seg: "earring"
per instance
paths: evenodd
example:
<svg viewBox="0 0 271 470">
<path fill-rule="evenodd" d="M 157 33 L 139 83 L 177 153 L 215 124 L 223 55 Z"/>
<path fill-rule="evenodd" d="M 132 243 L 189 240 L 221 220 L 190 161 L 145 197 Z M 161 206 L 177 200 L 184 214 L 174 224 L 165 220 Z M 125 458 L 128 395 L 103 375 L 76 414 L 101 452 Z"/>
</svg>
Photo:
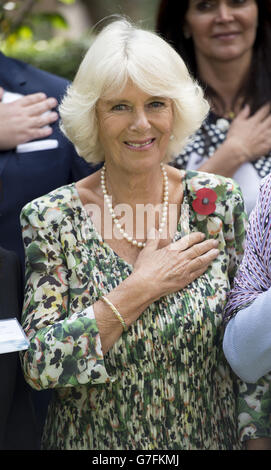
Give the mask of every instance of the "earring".
<svg viewBox="0 0 271 470">
<path fill-rule="evenodd" d="M 170 137 L 171 142 L 174 138 L 174 135 L 172 134 Z"/>
</svg>

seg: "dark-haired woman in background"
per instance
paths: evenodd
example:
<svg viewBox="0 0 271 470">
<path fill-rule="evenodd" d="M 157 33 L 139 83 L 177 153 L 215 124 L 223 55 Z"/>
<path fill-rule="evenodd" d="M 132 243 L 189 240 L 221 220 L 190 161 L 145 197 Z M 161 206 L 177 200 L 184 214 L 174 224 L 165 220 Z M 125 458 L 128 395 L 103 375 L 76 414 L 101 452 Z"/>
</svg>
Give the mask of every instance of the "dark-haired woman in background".
<svg viewBox="0 0 271 470">
<path fill-rule="evenodd" d="M 271 0 L 182 0 L 161 0 L 157 21 L 157 30 L 182 56 L 194 76 L 201 84 L 211 105 L 211 112 L 191 143 L 185 147 L 181 154 L 175 157 L 174 166 L 181 168 L 196 169 L 232 177 L 239 183 L 243 192 L 248 214 L 255 205 L 259 189 L 260 180 L 271 172 L 271 117 L 270 113 L 271 91 Z"/>
</svg>

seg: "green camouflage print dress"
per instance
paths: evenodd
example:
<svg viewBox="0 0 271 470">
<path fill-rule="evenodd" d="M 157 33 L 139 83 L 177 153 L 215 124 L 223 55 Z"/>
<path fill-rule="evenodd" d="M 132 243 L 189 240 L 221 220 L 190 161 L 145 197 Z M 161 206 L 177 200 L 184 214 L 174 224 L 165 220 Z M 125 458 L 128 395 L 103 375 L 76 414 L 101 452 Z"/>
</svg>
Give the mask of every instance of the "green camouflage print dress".
<svg viewBox="0 0 271 470">
<path fill-rule="evenodd" d="M 38 390 L 49 388 L 54 389 L 43 437 L 43 449 L 50 449 L 148 450 L 157 449 L 238 449 L 236 414 L 236 402 L 232 375 L 222 353 L 222 313 L 227 293 L 243 253 L 246 217 L 243 208 L 243 200 L 238 187 L 229 179 L 204 173 L 190 171 L 183 174 L 184 198 L 181 215 L 174 240 L 191 231 L 203 231 L 207 236 L 219 239 L 220 256 L 211 264 L 206 273 L 179 292 L 161 298 L 150 305 L 103 357 L 100 338 L 92 306 L 102 295 L 106 295 L 132 273 L 133 267 L 117 255 L 97 232 L 79 198 L 75 184 L 65 186 L 33 201 L 25 206 L 21 217 L 27 262 L 23 326 L 30 341 L 30 348 L 21 354 L 26 379 L 31 386 Z M 211 213 L 204 215 L 199 213 L 203 205 Z"/>
</svg>

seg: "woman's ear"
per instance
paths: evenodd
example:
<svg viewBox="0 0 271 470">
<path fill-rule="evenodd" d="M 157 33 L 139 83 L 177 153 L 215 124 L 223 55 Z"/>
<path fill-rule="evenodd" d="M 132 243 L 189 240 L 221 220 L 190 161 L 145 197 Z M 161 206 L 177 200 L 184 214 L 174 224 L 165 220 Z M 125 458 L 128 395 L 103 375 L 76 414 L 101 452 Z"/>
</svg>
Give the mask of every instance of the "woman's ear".
<svg viewBox="0 0 271 470">
<path fill-rule="evenodd" d="M 187 23 L 184 23 L 183 28 L 183 34 L 185 38 L 186 39 L 187 39 L 191 38 L 191 34 L 189 26 L 188 27 Z"/>
</svg>

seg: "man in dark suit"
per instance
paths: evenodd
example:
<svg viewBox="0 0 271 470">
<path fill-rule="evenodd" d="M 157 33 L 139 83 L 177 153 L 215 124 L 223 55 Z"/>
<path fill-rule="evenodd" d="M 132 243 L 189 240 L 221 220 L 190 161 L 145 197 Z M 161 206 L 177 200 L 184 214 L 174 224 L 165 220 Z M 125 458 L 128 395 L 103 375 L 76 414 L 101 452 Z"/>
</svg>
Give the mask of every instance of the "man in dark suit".
<svg viewBox="0 0 271 470">
<path fill-rule="evenodd" d="M 58 187 L 78 180 L 90 174 L 98 168 L 90 165 L 78 156 L 73 146 L 60 131 L 57 110 L 57 106 L 65 92 L 69 82 L 64 79 L 33 67 L 21 61 L 7 57 L 0 52 L 0 246 L 5 249 L 16 253 L 20 259 L 21 269 L 21 288 L 23 283 L 24 261 L 24 253 L 19 216 L 22 208 L 26 203 Z M 49 395 L 45 392 L 33 392 L 33 396 L 41 431 L 45 417 Z M 1 388 L 5 380 L 5 374 L 1 368 L 9 355 L 3 354 L 0 365 Z M 7 297 L 7 291 L 2 293 L 3 297 L 0 302 L 4 302 Z M 9 380 L 13 374 L 11 368 Z M 21 307 L 21 301 L 19 301 L 19 311 Z M 16 399 L 18 401 L 18 393 Z"/>
<path fill-rule="evenodd" d="M 15 449 L 23 450 L 32 449 L 38 449 L 38 434 L 32 405 L 31 403 L 29 390 L 22 376 L 18 353 L 13 351 L 12 353 L 0 354 L 0 450 Z M 21 280 L 19 259 L 15 253 L 4 249 L 0 247 L 0 320 L 16 317 L 19 321 L 20 317 Z"/>
<path fill-rule="evenodd" d="M 56 188 L 80 179 L 96 170 L 77 155 L 73 146 L 60 131 L 58 117 L 55 109 L 65 92 L 69 82 L 64 79 L 40 70 L 20 61 L 7 57 L 0 52 L 0 86 L 3 90 L 0 106 L 0 245 L 5 248 L 16 252 L 24 267 L 24 251 L 22 242 L 19 215 L 22 208 L 27 202 L 47 193 Z M 25 96 L 10 102 L 5 102 L 18 98 L 18 94 Z"/>
</svg>

